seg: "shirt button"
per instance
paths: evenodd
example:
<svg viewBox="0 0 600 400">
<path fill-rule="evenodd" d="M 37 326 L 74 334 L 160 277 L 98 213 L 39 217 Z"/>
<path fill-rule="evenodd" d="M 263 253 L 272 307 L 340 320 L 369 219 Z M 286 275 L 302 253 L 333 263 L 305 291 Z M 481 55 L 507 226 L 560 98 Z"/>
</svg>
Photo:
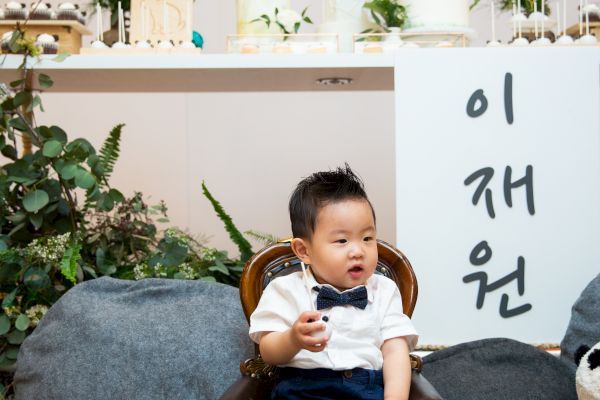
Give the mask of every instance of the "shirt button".
<svg viewBox="0 0 600 400">
<path fill-rule="evenodd" d="M 347 379 L 352 378 L 352 374 L 353 375 L 351 370 L 347 370 L 343 372 L 343 374 Z"/>
</svg>

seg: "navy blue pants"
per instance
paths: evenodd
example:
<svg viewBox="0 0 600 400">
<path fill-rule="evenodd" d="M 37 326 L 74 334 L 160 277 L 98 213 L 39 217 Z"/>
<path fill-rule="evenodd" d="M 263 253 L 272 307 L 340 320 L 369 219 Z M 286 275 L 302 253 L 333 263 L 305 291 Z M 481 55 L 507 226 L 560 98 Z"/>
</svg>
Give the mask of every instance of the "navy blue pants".
<svg viewBox="0 0 600 400">
<path fill-rule="evenodd" d="M 320 368 L 314 369 L 280 368 L 278 381 L 272 393 L 271 399 L 306 400 L 314 399 L 327 400 L 337 400 L 341 399 L 348 400 L 354 399 L 359 400 L 382 400 L 384 395 L 383 386 L 383 374 L 381 370 L 376 371 L 359 368 L 343 371 L 336 371 Z"/>
</svg>

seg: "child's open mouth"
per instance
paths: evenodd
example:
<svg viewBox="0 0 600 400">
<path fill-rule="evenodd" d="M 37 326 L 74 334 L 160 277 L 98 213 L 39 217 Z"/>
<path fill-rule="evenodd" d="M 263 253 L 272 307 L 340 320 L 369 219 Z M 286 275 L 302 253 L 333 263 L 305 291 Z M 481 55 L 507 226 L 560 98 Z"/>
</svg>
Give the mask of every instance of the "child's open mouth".
<svg viewBox="0 0 600 400">
<path fill-rule="evenodd" d="M 363 271 L 363 268 L 359 266 L 357 266 L 350 268 L 349 271 L 350 274 L 353 278 L 357 278 L 361 276 Z"/>
</svg>

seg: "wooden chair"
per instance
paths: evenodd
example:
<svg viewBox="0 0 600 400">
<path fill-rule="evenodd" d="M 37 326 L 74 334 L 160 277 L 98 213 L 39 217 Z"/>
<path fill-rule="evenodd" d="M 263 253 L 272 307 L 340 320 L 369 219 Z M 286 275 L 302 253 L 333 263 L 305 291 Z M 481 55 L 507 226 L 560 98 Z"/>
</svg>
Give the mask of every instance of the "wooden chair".
<svg viewBox="0 0 600 400">
<path fill-rule="evenodd" d="M 273 279 L 301 270 L 300 261 L 293 252 L 289 241 L 284 241 L 266 247 L 259 251 L 246 263 L 240 282 L 240 296 L 244 313 L 249 322 L 250 316 L 257 306 L 264 289 Z M 378 240 L 378 260 L 376 272 L 394 280 L 398 286 L 402 297 L 404 313 L 408 316 L 412 316 L 416 303 L 418 292 L 417 280 L 411 265 L 402 252 L 384 241 Z M 222 400 L 237 399 L 268 399 L 277 375 L 277 368 L 266 363 L 262 359 L 256 345 L 256 357 L 245 361 L 240 364 L 242 376 L 223 396 Z M 422 363 L 420 357 L 411 354 L 412 378 L 410 400 L 434 400 L 442 398 L 429 382 L 420 374 Z"/>
</svg>

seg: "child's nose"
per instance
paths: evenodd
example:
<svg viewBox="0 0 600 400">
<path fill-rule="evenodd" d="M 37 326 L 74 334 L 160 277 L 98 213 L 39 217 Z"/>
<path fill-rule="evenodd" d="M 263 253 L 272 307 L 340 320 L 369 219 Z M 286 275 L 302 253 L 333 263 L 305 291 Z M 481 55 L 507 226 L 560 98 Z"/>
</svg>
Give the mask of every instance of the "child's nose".
<svg viewBox="0 0 600 400">
<path fill-rule="evenodd" d="M 361 245 L 361 244 L 356 243 L 352 243 L 350 247 L 350 249 L 349 256 L 353 258 L 362 256 L 364 253 L 364 251 Z"/>
</svg>

